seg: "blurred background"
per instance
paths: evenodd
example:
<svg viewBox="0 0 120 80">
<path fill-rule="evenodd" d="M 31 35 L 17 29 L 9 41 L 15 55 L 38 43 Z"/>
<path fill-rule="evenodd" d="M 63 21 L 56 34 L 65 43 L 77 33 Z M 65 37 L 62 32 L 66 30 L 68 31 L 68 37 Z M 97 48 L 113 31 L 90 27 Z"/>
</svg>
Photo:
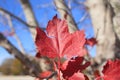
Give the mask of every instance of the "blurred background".
<svg viewBox="0 0 120 80">
<path fill-rule="evenodd" d="M 45 30 L 46 27 L 49 20 L 50 20 L 57 14 L 58 17 L 63 19 L 64 17 L 61 16 L 65 15 L 64 11 L 68 12 L 67 13 L 75 24 L 74 26 L 78 27 L 78 29 L 83 30 L 85 30 L 86 35 L 86 39 L 87 38 L 95 37 L 100 45 L 92 46 L 94 47 L 87 46 L 87 47 L 89 51 L 90 57 L 95 58 L 95 62 L 99 64 L 105 60 L 109 58 L 115 58 L 117 55 L 118 59 L 120 55 L 115 53 L 119 53 L 120 49 L 118 47 L 120 46 L 115 43 L 119 44 L 120 40 L 119 39 L 119 27 L 120 23 L 118 22 L 120 17 L 120 1 L 118 0 L 66 0 L 0 0 L 0 76 L 0 80 L 4 80 L 1 77 L 7 75 L 15 75 L 19 76 L 28 75 L 35 75 L 38 73 L 35 69 L 39 62 L 41 67 L 42 60 L 36 60 L 35 56 L 37 51 L 36 49 L 35 42 L 35 37 L 36 33 L 35 29 L 36 27 L 40 27 L 41 29 Z M 43 68 L 40 67 L 40 71 L 44 71 L 44 65 L 42 65 Z M 32 72 L 30 68 L 34 68 Z M 63 12 L 62 13 L 59 9 L 63 10 Z M 98 47 L 96 50 L 96 46 Z"/>
</svg>

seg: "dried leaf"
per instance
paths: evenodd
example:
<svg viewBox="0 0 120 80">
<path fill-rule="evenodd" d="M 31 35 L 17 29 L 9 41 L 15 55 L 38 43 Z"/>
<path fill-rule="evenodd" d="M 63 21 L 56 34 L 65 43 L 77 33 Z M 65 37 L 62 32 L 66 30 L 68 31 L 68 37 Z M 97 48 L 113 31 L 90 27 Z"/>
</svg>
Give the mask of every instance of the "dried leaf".
<svg viewBox="0 0 120 80">
<path fill-rule="evenodd" d="M 95 38 L 89 38 L 91 39 L 87 39 L 86 42 L 87 45 L 94 46 L 96 43 L 97 45 L 97 42 Z"/>
</svg>

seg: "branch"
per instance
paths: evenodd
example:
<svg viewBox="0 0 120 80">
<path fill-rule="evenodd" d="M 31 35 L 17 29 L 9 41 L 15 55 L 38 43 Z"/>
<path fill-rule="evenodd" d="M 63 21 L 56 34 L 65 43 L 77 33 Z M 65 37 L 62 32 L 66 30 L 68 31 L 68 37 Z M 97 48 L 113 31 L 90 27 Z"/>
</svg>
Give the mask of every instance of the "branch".
<svg viewBox="0 0 120 80">
<path fill-rule="evenodd" d="M 79 24 L 84 21 L 87 17 L 88 16 L 88 12 L 87 11 L 79 21 L 79 22 L 76 23 Z"/>
<path fill-rule="evenodd" d="M 24 53 L 25 53 L 25 51 L 21 42 L 19 38 L 15 32 L 15 30 L 12 23 L 11 17 L 7 14 L 4 16 L 7 18 L 9 27 L 10 27 L 12 33 L 13 32 L 14 33 L 13 36 L 16 40 L 19 46 L 21 52 Z"/>
<path fill-rule="evenodd" d="M 19 21 L 23 24 L 31 28 L 35 28 L 35 27 L 28 24 L 24 21 L 10 12 L 2 8 L 0 8 L 0 12 L 1 11 L 9 15 Z"/>
<path fill-rule="evenodd" d="M 0 8 L 0 12 L 1 11 L 9 15 L 17 20 L 26 26 L 31 28 L 35 28 L 37 26 L 32 26 L 27 23 L 21 19 L 10 12 L 2 8 Z M 45 30 L 45 28 L 40 28 L 43 30 Z"/>
<path fill-rule="evenodd" d="M 71 33 L 77 30 L 78 29 L 76 24 L 71 14 L 72 14 L 69 9 L 67 5 L 65 4 L 64 0 L 54 0 L 55 5 L 57 9 L 60 14 L 62 19 L 66 19 L 68 24 L 69 32 Z"/>
<path fill-rule="evenodd" d="M 26 55 L 21 52 L 8 41 L 3 35 L 3 34 L 0 33 L 0 46 L 4 47 L 11 55 L 13 55 L 18 59 L 29 69 L 30 73 L 34 74 L 34 76 L 39 77 L 39 71 L 40 73 L 38 66 L 31 61 Z"/>
<path fill-rule="evenodd" d="M 29 29 L 32 34 L 33 40 L 35 39 L 35 30 L 36 26 L 30 25 L 21 19 L 10 12 L 2 8 L 0 8 L 0 11 L 4 12 L 4 13 L 9 15 L 10 16 L 14 18 L 26 26 L 30 28 Z M 40 28 L 44 30 L 46 29 L 44 28 Z"/>
<path fill-rule="evenodd" d="M 23 8 L 23 11 L 25 15 L 27 22 L 28 23 L 31 25 L 35 27 L 39 26 L 39 25 L 35 17 L 35 15 L 31 5 L 29 1 L 30 0 L 20 0 L 22 8 Z"/>
<path fill-rule="evenodd" d="M 83 1 L 73 0 L 74 2 L 80 5 L 85 5 L 85 2 Z"/>
</svg>

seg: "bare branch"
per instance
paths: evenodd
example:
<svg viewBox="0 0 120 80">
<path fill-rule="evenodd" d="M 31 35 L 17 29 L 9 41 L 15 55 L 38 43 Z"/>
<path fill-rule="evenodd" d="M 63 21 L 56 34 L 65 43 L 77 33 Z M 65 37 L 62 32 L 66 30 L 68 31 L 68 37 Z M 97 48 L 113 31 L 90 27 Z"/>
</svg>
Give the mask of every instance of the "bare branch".
<svg viewBox="0 0 120 80">
<path fill-rule="evenodd" d="M 53 3 L 46 3 L 48 4 L 44 4 L 36 5 L 36 8 L 40 9 L 41 8 L 45 8 L 54 6 L 53 5 Z"/>
<path fill-rule="evenodd" d="M 71 33 L 77 30 L 78 29 L 76 24 L 74 20 L 68 7 L 65 3 L 64 0 L 54 0 L 55 5 L 57 9 L 60 14 L 62 19 L 66 19 L 69 27 L 68 26 L 69 29 L 70 34 Z"/>
<path fill-rule="evenodd" d="M 34 12 L 30 4 L 29 0 L 20 0 L 24 13 L 26 18 L 27 22 L 28 23 L 33 26 L 34 26 L 34 28 L 38 27 L 39 26 L 37 20 L 36 20 Z M 36 33 L 36 29 L 31 29 L 30 27 L 30 33 L 31 31 L 33 40 L 35 40 Z"/>
<path fill-rule="evenodd" d="M 35 27 L 39 26 L 35 17 L 34 11 L 33 11 L 31 6 L 29 0 L 20 0 L 21 3 L 23 8 L 24 12 L 27 22 L 28 23 L 33 26 Z"/>
<path fill-rule="evenodd" d="M 85 5 L 85 2 L 76 0 L 73 0 L 74 2 L 81 5 Z"/>
<path fill-rule="evenodd" d="M 0 12 L 1 11 L 9 15 L 17 20 L 26 26 L 30 27 L 31 28 L 35 28 L 35 27 L 28 24 L 24 21 L 10 12 L 2 8 L 0 8 Z"/>
<path fill-rule="evenodd" d="M 17 42 L 22 53 L 25 53 L 25 51 L 21 42 L 19 38 L 15 32 L 12 22 L 11 17 L 7 14 L 4 16 L 7 18 L 9 27 L 11 28 L 11 32 L 15 33 L 13 35 Z"/>
<path fill-rule="evenodd" d="M 33 40 L 35 39 L 35 35 L 37 35 L 33 33 L 35 33 L 35 28 L 38 26 L 34 26 L 30 25 L 21 19 L 10 12 L 2 8 L 0 8 L 0 11 L 5 13 L 14 18 L 26 26 L 29 27 L 30 31 L 32 34 Z M 40 28 L 44 30 L 46 29 L 44 28 Z"/>
<path fill-rule="evenodd" d="M 69 0 L 68 3 L 68 7 L 71 11 L 71 4 L 72 0 Z"/>
<path fill-rule="evenodd" d="M 83 16 L 79 21 L 79 22 L 76 23 L 78 24 L 84 21 L 88 15 L 88 12 L 86 12 Z"/>
<path fill-rule="evenodd" d="M 29 69 L 30 73 L 34 74 L 34 76 L 38 77 L 39 76 L 39 72 L 40 72 L 38 67 L 24 54 L 21 52 L 8 41 L 3 35 L 3 34 L 0 33 L 0 46 L 4 47 L 11 55 L 13 55 L 18 59 Z"/>
</svg>

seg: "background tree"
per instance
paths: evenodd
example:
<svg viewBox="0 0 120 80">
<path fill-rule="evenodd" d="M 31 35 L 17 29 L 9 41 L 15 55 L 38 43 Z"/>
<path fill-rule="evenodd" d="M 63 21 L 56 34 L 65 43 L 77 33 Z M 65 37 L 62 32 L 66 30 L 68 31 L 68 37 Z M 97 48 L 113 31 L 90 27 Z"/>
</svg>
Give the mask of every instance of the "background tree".
<svg viewBox="0 0 120 80">
<path fill-rule="evenodd" d="M 0 67 L 0 72 L 2 72 L 2 74 L 7 75 L 21 75 L 28 74 L 28 71 L 24 69 L 24 65 L 17 59 L 6 59 L 2 64 Z"/>
</svg>

